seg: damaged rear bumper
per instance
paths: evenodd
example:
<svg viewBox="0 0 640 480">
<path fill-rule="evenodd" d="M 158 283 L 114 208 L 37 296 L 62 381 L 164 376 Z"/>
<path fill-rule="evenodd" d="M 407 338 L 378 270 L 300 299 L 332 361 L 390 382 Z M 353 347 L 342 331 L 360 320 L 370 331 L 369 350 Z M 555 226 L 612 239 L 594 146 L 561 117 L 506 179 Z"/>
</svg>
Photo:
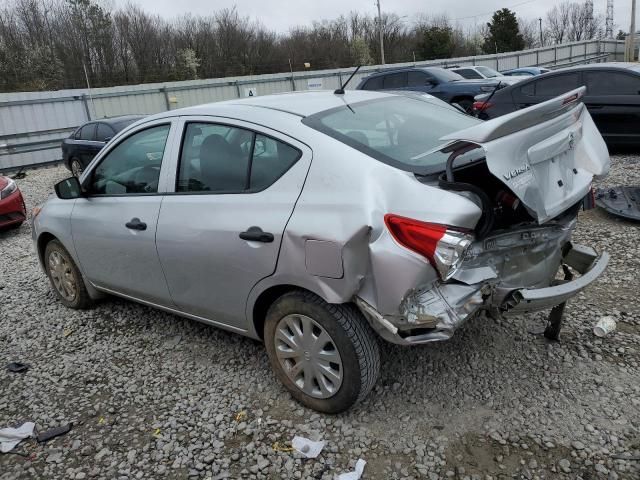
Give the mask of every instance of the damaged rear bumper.
<svg viewBox="0 0 640 480">
<path fill-rule="evenodd" d="M 514 291 L 504 304 L 502 308 L 505 314 L 518 313 L 523 313 L 542 310 L 561 304 L 578 293 L 598 278 L 604 271 L 609 261 L 609 253 L 603 252 L 599 255 L 590 247 L 575 245 L 570 249 L 563 259 L 563 263 L 582 275 L 576 279 L 544 288 L 532 289 L 521 289 Z"/>
<path fill-rule="evenodd" d="M 593 282 L 604 272 L 609 260 L 609 253 L 603 252 L 599 255 L 590 247 L 568 244 L 568 248 L 562 258 L 562 263 L 582 275 L 572 281 L 553 281 L 558 284 L 542 288 L 508 288 L 500 285 L 499 281 L 486 281 L 471 285 L 459 283 L 442 283 L 438 282 L 411 293 L 404 299 L 402 307 L 403 315 L 382 315 L 375 308 L 359 297 L 354 298 L 356 303 L 374 329 L 386 340 L 392 343 L 403 345 L 416 345 L 449 339 L 464 322 L 484 311 L 497 311 L 503 314 L 517 314 L 547 309 L 560 304 L 574 296 Z"/>
</svg>

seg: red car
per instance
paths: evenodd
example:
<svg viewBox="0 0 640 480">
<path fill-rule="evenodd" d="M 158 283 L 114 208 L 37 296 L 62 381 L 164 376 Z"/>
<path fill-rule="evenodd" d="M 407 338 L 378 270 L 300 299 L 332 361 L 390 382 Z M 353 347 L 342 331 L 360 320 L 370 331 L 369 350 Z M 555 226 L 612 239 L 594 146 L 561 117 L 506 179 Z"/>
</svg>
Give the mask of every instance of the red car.
<svg viewBox="0 0 640 480">
<path fill-rule="evenodd" d="M 19 227 L 26 219 L 26 206 L 22 195 L 15 181 L 6 176 L 0 176 L 0 231 L 10 227 Z"/>
</svg>

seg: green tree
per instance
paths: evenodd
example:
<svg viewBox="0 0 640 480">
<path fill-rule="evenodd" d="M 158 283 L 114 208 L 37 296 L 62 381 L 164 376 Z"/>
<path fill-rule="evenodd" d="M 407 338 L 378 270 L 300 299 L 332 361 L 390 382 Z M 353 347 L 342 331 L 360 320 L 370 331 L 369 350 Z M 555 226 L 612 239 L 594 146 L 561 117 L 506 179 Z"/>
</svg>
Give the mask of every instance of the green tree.
<svg viewBox="0 0 640 480">
<path fill-rule="evenodd" d="M 370 54 L 369 47 L 366 40 L 361 36 L 357 36 L 352 39 L 351 45 L 353 55 L 355 64 L 356 65 L 369 65 L 373 64 L 373 59 Z"/>
<path fill-rule="evenodd" d="M 423 58 L 427 60 L 447 58 L 451 58 L 456 47 L 455 42 L 453 29 L 449 26 L 432 25 L 424 29 L 419 46 L 419 50 Z"/>
<path fill-rule="evenodd" d="M 518 22 L 515 13 L 507 8 L 504 8 L 493 13 L 491 22 L 487 23 L 487 29 L 484 40 L 483 49 L 484 53 L 497 53 L 523 50 L 525 46 L 523 37 L 519 30 Z"/>
</svg>

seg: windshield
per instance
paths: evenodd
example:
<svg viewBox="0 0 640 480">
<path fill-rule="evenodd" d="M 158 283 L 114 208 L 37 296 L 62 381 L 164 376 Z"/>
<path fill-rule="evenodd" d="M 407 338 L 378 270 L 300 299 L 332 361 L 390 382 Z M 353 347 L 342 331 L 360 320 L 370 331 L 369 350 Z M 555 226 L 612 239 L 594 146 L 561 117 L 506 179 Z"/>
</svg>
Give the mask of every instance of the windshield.
<svg viewBox="0 0 640 480">
<path fill-rule="evenodd" d="M 303 123 L 336 139 L 378 160 L 404 170 L 420 174 L 432 173 L 443 169 L 448 156 L 438 151 L 427 153 L 444 143 L 438 138 L 482 122 L 477 119 L 467 115 L 440 101 L 399 95 L 347 105 L 321 112 L 303 119 Z"/>
<path fill-rule="evenodd" d="M 430 74 L 437 78 L 440 82 L 448 82 L 453 81 L 464 80 L 464 77 L 457 73 L 452 71 L 441 68 L 433 68 L 431 69 L 425 70 Z"/>
<path fill-rule="evenodd" d="M 495 70 L 491 68 L 483 66 L 477 66 L 476 69 L 486 77 L 488 78 L 492 78 L 496 77 L 501 76 L 501 74 Z"/>
</svg>

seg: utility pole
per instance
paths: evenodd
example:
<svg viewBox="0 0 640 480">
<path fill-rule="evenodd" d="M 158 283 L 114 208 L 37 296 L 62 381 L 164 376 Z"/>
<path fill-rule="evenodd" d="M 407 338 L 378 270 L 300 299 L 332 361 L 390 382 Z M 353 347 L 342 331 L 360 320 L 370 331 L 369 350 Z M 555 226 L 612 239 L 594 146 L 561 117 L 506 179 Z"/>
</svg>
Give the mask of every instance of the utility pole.
<svg viewBox="0 0 640 480">
<path fill-rule="evenodd" d="M 380 0 L 377 0 L 376 3 L 377 3 L 378 15 L 379 38 L 380 44 L 381 60 L 381 64 L 384 65 L 385 63 L 384 51 L 383 32 L 383 27 L 382 22 L 381 11 Z"/>
<path fill-rule="evenodd" d="M 539 25 L 540 43 L 540 47 L 543 47 L 544 45 L 543 40 L 542 23 L 542 18 L 539 18 Z"/>
<path fill-rule="evenodd" d="M 636 0 L 632 0 L 631 19 L 630 29 L 629 34 L 629 50 L 630 48 L 629 60 L 633 62 L 635 61 L 635 40 L 636 26 L 635 22 L 636 18 Z"/>
</svg>

